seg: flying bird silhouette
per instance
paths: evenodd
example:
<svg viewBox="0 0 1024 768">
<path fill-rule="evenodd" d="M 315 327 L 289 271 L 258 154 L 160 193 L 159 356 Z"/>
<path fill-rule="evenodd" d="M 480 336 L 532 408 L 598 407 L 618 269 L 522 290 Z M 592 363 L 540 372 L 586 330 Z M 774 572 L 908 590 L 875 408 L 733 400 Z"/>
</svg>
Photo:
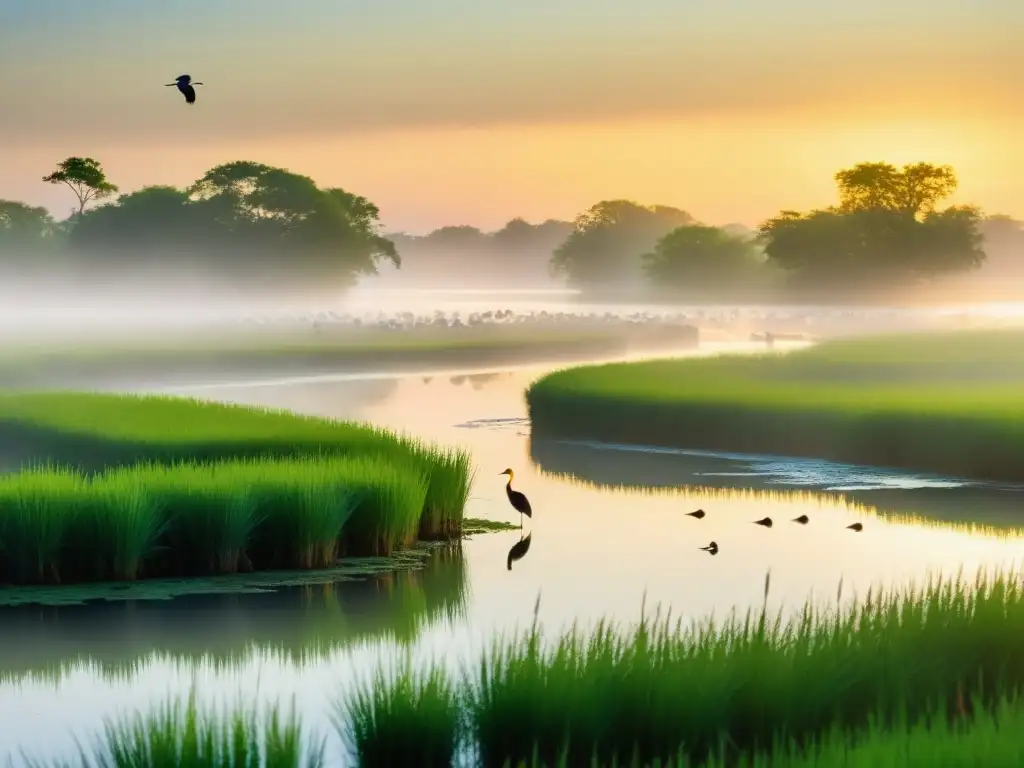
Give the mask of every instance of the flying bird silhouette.
<svg viewBox="0 0 1024 768">
<path fill-rule="evenodd" d="M 698 509 L 693 512 L 686 513 L 687 516 L 691 516 L 697 519 L 702 519 L 707 515 L 703 509 Z"/>
<path fill-rule="evenodd" d="M 857 522 L 846 527 L 856 532 L 861 532 L 863 529 L 863 524 Z"/>
<path fill-rule="evenodd" d="M 809 517 L 805 514 L 793 519 L 792 521 L 803 525 L 807 524 L 809 521 Z"/>
<path fill-rule="evenodd" d="M 712 541 L 708 546 L 699 548 L 702 551 L 706 551 L 713 556 L 718 554 L 719 548 L 716 542 Z"/>
<path fill-rule="evenodd" d="M 180 92 L 184 95 L 186 103 L 190 104 L 194 104 L 196 100 L 196 95 L 193 85 L 203 85 L 203 82 L 198 82 L 192 83 L 190 75 L 184 74 L 177 77 L 175 83 L 165 84 L 165 87 L 177 87 Z"/>
<path fill-rule="evenodd" d="M 760 525 L 764 527 L 771 528 L 773 524 L 771 517 L 766 517 L 762 519 L 754 522 L 754 524 Z"/>
</svg>

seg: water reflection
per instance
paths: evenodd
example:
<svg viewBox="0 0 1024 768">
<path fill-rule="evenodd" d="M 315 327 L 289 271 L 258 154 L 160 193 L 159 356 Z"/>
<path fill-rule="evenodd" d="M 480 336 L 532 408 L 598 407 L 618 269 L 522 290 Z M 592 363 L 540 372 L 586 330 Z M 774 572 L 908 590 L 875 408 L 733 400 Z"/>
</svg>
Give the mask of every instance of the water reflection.
<svg viewBox="0 0 1024 768">
<path fill-rule="evenodd" d="M 799 611 L 809 597 L 833 603 L 841 579 L 846 600 L 876 585 L 899 586 L 928 573 L 1010 566 L 1020 557 L 1022 538 L 1015 525 L 1023 496 L 1015 489 L 816 462 L 756 457 L 529 441 L 516 434 L 529 430 L 522 390 L 551 366 L 486 380 L 479 388 L 449 382 L 450 370 L 425 381 L 420 374 L 391 378 L 387 391 L 347 380 L 212 387 L 182 393 L 337 418 L 360 419 L 471 450 L 478 472 L 467 515 L 514 523 L 518 516 L 494 477 L 499 467 L 516 466 L 516 481 L 539 511 L 527 536 L 507 531 L 468 539 L 457 559 L 435 562 L 427 570 L 362 584 L 215 599 L 202 609 L 195 601 L 106 606 L 76 621 L 71 610 L 0 611 L 0 667 L 21 675 L 0 687 L 0 757 L 22 745 L 51 754 L 74 754 L 71 726 L 85 739 L 102 725 L 101 717 L 183 692 L 199 677 L 203 701 L 261 683 L 260 700 L 296 698 L 305 725 L 328 733 L 331 698 L 386 655 L 410 649 L 417 659 L 437 657 L 460 671 L 497 634 L 530 625 L 540 594 L 539 621 L 551 632 L 576 621 L 584 629 L 600 618 L 637 621 L 644 598 L 685 620 L 762 607 L 765 572 L 772 572 L 769 610 Z M 510 550 L 530 540 L 540 530 L 546 544 L 517 561 L 514 582 L 508 572 Z M 59 683 L 27 680 L 24 670 L 54 668 L 63 660 L 68 666 Z M 770 532 L 750 523 L 766 516 L 780 523 Z M 102 670 L 133 670 L 124 683 L 105 675 Z M 864 523 L 865 535 L 855 536 L 845 526 Z M 209 663 L 217 655 L 237 662 Z M 805 516 L 812 524 L 788 523 Z"/>
<path fill-rule="evenodd" d="M 543 475 L 583 481 L 596 487 L 659 488 L 699 487 L 768 489 L 797 488 L 832 493 L 870 507 L 893 519 L 920 518 L 957 525 L 976 525 L 995 528 L 1023 528 L 1024 485 L 956 480 L 903 471 L 840 464 L 810 459 L 761 456 L 607 444 L 592 442 L 530 437 L 530 457 Z"/>
<path fill-rule="evenodd" d="M 512 571 L 512 563 L 522 559 L 529 551 L 532 538 L 532 531 L 509 549 L 507 556 L 507 570 Z"/>
<path fill-rule="evenodd" d="M 89 659 L 110 672 L 154 654 L 172 656 L 180 660 L 207 658 L 218 662 L 239 658 L 255 645 L 295 660 L 328 655 L 336 650 L 370 638 L 384 637 L 403 644 L 415 640 L 424 628 L 437 622 L 458 620 L 465 614 L 467 587 L 464 557 L 460 545 L 436 548 L 421 569 L 393 572 L 361 581 L 319 583 L 244 594 L 214 594 L 185 596 L 170 600 L 103 601 L 61 606 L 26 605 L 2 609 L 5 631 L 0 634 L 0 676 L 9 679 L 26 673 L 57 674 L 72 661 Z"/>
</svg>

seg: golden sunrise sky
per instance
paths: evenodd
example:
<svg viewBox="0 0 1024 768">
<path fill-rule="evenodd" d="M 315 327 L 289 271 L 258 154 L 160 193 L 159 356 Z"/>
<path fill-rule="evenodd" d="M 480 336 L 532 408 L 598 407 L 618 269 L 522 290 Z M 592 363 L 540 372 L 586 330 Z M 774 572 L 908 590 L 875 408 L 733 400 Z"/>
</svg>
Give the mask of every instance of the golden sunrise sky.
<svg viewBox="0 0 1024 768">
<path fill-rule="evenodd" d="M 756 223 L 783 208 L 805 208 L 832 203 L 834 170 L 864 160 L 949 162 L 962 179 L 958 200 L 1024 218 L 1024 3 L 1014 0 L 333 0 L 0 0 L 0 196 L 48 206 L 61 219 L 73 203 L 69 194 L 38 180 L 66 155 L 97 157 L 124 192 L 152 183 L 187 185 L 213 164 L 246 158 L 284 167 L 367 196 L 380 206 L 385 227 L 419 233 L 448 223 L 497 228 L 510 218 L 569 218 L 599 199 L 621 197 L 682 207 L 707 223 Z M 205 84 L 192 108 L 167 84 L 183 71 Z"/>
</svg>

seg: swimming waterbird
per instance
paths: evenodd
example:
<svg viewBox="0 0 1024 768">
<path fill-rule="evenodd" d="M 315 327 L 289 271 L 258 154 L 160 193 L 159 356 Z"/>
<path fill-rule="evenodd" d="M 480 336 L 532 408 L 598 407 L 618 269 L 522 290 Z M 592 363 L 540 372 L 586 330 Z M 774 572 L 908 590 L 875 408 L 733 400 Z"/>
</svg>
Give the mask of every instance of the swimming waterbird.
<svg viewBox="0 0 1024 768">
<path fill-rule="evenodd" d="M 754 522 L 754 524 L 760 525 L 764 527 L 771 528 L 773 524 L 771 517 L 766 517 L 762 519 Z"/>
<path fill-rule="evenodd" d="M 806 525 L 809 521 L 809 517 L 805 514 L 793 519 L 792 522 L 798 523 L 802 525 Z"/>
<path fill-rule="evenodd" d="M 180 92 L 184 95 L 185 99 L 188 104 L 194 104 L 196 100 L 196 95 L 193 85 L 203 85 L 203 82 L 198 82 L 192 83 L 190 75 L 184 74 L 177 77 L 175 83 L 165 84 L 165 87 L 177 87 Z"/>
<path fill-rule="evenodd" d="M 863 529 L 863 525 L 859 522 L 857 522 L 848 526 L 847 525 L 847 529 L 852 530 L 856 532 L 861 532 Z"/>
<path fill-rule="evenodd" d="M 713 555 L 717 555 L 719 548 L 716 542 L 712 541 L 708 546 L 699 548 L 702 551 L 706 551 Z"/>
<path fill-rule="evenodd" d="M 523 493 L 516 491 L 511 488 L 511 484 L 514 477 L 514 471 L 509 468 L 500 473 L 502 475 L 508 475 L 508 481 L 506 485 L 506 492 L 509 500 L 513 508 L 519 512 L 521 516 L 521 520 L 520 529 L 523 524 L 522 515 L 532 518 L 532 508 L 527 498 Z"/>
<path fill-rule="evenodd" d="M 507 556 L 507 570 L 512 571 L 512 563 L 521 559 L 526 555 L 529 550 L 531 543 L 532 532 L 514 545 L 510 549 Z"/>
<path fill-rule="evenodd" d="M 693 512 L 687 513 L 686 512 L 687 516 L 691 516 L 697 519 L 702 519 L 707 515 L 703 509 L 698 509 Z"/>
</svg>

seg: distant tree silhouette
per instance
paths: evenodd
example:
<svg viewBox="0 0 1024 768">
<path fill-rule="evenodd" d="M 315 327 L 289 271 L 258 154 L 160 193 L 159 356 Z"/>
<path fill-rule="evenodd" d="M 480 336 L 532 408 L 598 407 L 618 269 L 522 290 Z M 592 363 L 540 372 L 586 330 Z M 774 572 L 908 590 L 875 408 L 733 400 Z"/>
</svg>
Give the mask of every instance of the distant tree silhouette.
<svg viewBox="0 0 1024 768">
<path fill-rule="evenodd" d="M 856 292 L 886 285 L 892 286 L 976 268 L 986 259 L 980 230 L 981 212 L 970 206 L 952 206 L 940 211 L 936 205 L 955 190 L 957 181 L 951 168 L 923 163 L 905 166 L 901 171 L 886 163 L 864 163 L 836 173 L 840 205 L 808 212 L 784 211 L 760 225 L 759 234 L 769 261 L 793 275 L 792 285 L 804 288 Z"/>
<path fill-rule="evenodd" d="M 730 234 L 722 228 L 693 224 L 676 228 L 660 239 L 653 250 L 642 257 L 644 271 L 651 283 L 662 293 L 682 295 L 690 299 L 704 299 L 721 300 L 753 294 L 761 285 L 761 275 L 765 270 L 762 257 L 755 243 L 749 238 Z"/>
<path fill-rule="evenodd" d="M 373 273 L 382 258 L 401 266 L 395 244 L 379 234 L 379 211 L 371 201 L 340 188 L 319 189 L 310 178 L 283 169 L 249 161 L 238 161 L 213 167 L 185 191 L 169 186 L 147 187 L 79 216 L 69 238 L 71 249 L 104 263 L 198 264 L 233 275 L 237 280 L 318 282 L 324 280 L 339 287 L 351 283 L 357 275 Z"/>
<path fill-rule="evenodd" d="M 551 270 L 556 275 L 564 276 L 570 285 L 585 289 L 611 290 L 635 283 L 642 277 L 640 256 L 654 248 L 657 241 L 675 228 L 693 223 L 693 217 L 685 211 L 667 206 L 645 206 L 629 200 L 609 200 L 600 202 L 580 214 L 574 222 L 573 230 L 562 244 L 557 247 L 551 258 Z"/>
</svg>

